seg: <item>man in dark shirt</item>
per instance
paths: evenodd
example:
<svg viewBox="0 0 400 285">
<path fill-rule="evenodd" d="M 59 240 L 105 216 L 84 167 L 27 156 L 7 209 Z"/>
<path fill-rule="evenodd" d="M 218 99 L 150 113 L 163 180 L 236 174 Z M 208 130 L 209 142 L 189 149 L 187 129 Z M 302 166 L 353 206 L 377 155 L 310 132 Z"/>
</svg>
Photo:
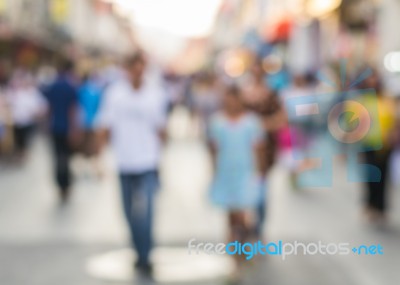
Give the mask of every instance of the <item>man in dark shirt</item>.
<svg viewBox="0 0 400 285">
<path fill-rule="evenodd" d="M 61 66 L 58 76 L 52 84 L 46 88 L 45 92 L 44 92 L 49 104 L 50 128 L 53 146 L 55 163 L 56 168 L 55 175 L 56 181 L 60 191 L 60 197 L 62 202 L 66 202 L 69 196 L 71 180 L 70 166 L 69 166 L 71 155 L 71 140 L 74 129 L 74 125 L 77 103 L 77 92 L 72 82 L 71 77 L 73 69 L 73 65 L 70 61 Z"/>
</svg>

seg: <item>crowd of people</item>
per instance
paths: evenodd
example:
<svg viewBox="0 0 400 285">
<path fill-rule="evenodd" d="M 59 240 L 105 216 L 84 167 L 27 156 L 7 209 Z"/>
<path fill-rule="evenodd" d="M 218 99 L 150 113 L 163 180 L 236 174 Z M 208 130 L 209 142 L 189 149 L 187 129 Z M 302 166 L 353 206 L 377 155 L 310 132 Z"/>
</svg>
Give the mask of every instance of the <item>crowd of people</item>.
<svg viewBox="0 0 400 285">
<path fill-rule="evenodd" d="M 159 187 L 158 172 L 163 143 L 168 139 L 166 125 L 169 115 L 177 105 L 183 105 L 202 122 L 204 138 L 209 147 L 214 169 L 214 177 L 210 187 L 210 201 L 227 211 L 229 226 L 229 240 L 243 242 L 263 239 L 268 184 L 270 171 L 279 162 L 289 169 L 293 188 L 300 188 L 299 173 L 319 166 L 312 154 L 321 139 L 329 134 L 331 123 L 328 119 L 328 111 L 340 101 L 349 102 L 346 97 L 350 92 L 335 91 L 330 93 L 339 95 L 324 99 L 325 106 L 320 106 L 321 116 L 316 119 L 311 116 L 292 116 L 286 106 L 286 99 L 319 94 L 322 87 L 315 77 L 315 73 L 291 74 L 290 79 L 278 85 L 271 84 L 271 75 L 266 71 L 264 61 L 255 55 L 247 73 L 239 79 L 225 77 L 214 70 L 209 70 L 188 76 L 165 73 L 150 73 L 148 58 L 142 53 L 138 53 L 124 61 L 123 66 L 94 70 L 82 76 L 76 76 L 72 62 L 67 61 L 59 65 L 56 73 L 44 80 L 23 68 L 14 70 L 0 91 L 0 158 L 20 164 L 26 160 L 31 135 L 38 126 L 46 125 L 52 146 L 54 162 L 54 179 L 59 190 L 60 199 L 64 204 L 68 201 L 73 185 L 70 162 L 74 153 L 80 153 L 87 157 L 98 176 L 102 176 L 102 169 L 97 157 L 109 141 L 114 153 L 120 182 L 123 209 L 131 234 L 131 243 L 138 253 L 137 268 L 145 273 L 151 273 L 152 265 L 149 258 L 153 245 L 152 223 L 154 208 L 154 195 Z M 399 170 L 395 162 L 390 164 L 391 158 L 396 157 L 400 146 L 399 109 L 395 97 L 387 95 L 378 72 L 374 71 L 356 90 L 365 90 L 356 94 L 358 102 L 377 110 L 375 114 L 378 122 L 372 120 L 369 132 L 356 142 L 349 136 L 352 129 L 357 127 L 351 119 L 342 118 L 343 140 L 344 153 L 350 155 L 362 153 L 365 163 L 376 167 L 360 166 L 366 187 L 365 216 L 372 222 L 384 222 L 387 213 L 388 173 Z M 303 160 L 296 160 L 293 152 L 301 152 Z M 242 265 L 242 260 L 237 259 L 238 270 Z M 380 128 L 372 129 L 377 123 Z"/>
</svg>

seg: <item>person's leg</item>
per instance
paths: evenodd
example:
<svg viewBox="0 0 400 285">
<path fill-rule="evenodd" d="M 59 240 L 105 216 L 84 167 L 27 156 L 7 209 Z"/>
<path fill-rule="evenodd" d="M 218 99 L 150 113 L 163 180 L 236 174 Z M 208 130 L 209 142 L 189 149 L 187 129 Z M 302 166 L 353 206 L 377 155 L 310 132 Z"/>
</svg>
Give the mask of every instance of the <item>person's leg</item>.
<svg viewBox="0 0 400 285">
<path fill-rule="evenodd" d="M 365 174 L 366 176 L 366 193 L 365 197 L 366 209 L 368 211 L 374 210 L 375 206 L 376 194 L 375 188 L 376 189 L 377 182 L 373 182 L 368 180 L 371 175 L 371 172 L 370 174 L 368 170 Z M 366 164 L 371 165 L 376 165 L 375 152 L 371 151 L 369 151 L 365 153 L 365 160 Z"/>
<path fill-rule="evenodd" d="M 250 227 L 248 227 L 246 212 L 242 211 L 230 211 L 229 214 L 229 225 L 230 231 L 229 242 L 238 242 L 242 244 L 249 242 L 250 236 L 251 234 Z M 246 255 L 233 255 L 233 259 L 235 262 L 235 269 L 229 278 L 231 283 L 237 283 L 241 281 L 242 275 L 242 270 Z"/>
<path fill-rule="evenodd" d="M 135 175 L 127 174 L 120 174 L 121 193 L 123 210 L 124 214 L 125 217 L 129 227 L 131 243 L 132 247 L 136 246 L 135 245 L 134 236 L 134 223 L 132 217 L 133 209 L 132 211 L 133 201 L 133 196 L 134 190 L 137 186 L 137 179 Z"/>
<path fill-rule="evenodd" d="M 71 181 L 70 164 L 69 166 L 71 153 L 69 147 L 68 140 L 67 136 L 59 135 L 53 135 L 53 144 L 56 168 L 56 174 L 55 172 L 56 181 L 60 191 L 61 200 L 65 201 L 68 199 L 69 193 L 69 189 Z"/>
<path fill-rule="evenodd" d="M 230 211 L 228 215 L 229 227 L 229 234 L 228 241 L 229 243 L 238 241 L 240 242 L 241 237 L 240 218 L 241 220 L 240 214 L 236 211 Z M 234 279 L 238 279 L 240 274 L 236 274 L 238 270 L 239 271 L 242 258 L 240 255 L 234 255 L 233 258 L 235 262 L 237 269 L 236 267 L 235 274 L 231 277 Z"/>
<path fill-rule="evenodd" d="M 229 231 L 228 242 L 234 242 L 236 237 L 236 226 L 237 222 L 236 221 L 236 216 L 234 211 L 232 211 L 228 213 L 228 229 Z"/>
<path fill-rule="evenodd" d="M 263 227 L 265 222 L 266 216 L 266 200 L 265 202 L 266 195 L 266 191 L 265 189 L 261 189 L 262 193 L 261 197 L 259 202 L 260 202 L 256 209 L 256 217 L 255 234 L 257 238 L 262 238 L 263 231 Z"/>
<path fill-rule="evenodd" d="M 258 237 L 262 237 L 262 230 L 265 222 L 266 214 L 266 195 L 265 182 L 266 180 L 264 175 L 260 182 L 260 188 L 261 194 L 259 203 L 256 209 L 255 235 Z M 262 162 L 261 169 L 263 174 L 267 175 L 267 174 L 271 169 L 275 162 L 275 157 L 277 149 L 277 145 L 275 140 L 266 136 L 265 141 L 265 146 L 262 150 L 262 155 L 264 156 L 264 160 Z"/>
<path fill-rule="evenodd" d="M 23 128 L 19 126 L 14 126 L 13 130 L 14 146 L 14 151 L 15 155 L 19 156 L 22 152 L 23 144 Z"/>
<path fill-rule="evenodd" d="M 153 223 L 153 210 L 154 194 L 158 185 L 157 180 L 157 173 L 153 171 L 138 175 L 138 182 L 137 186 L 134 190 L 132 201 L 132 224 L 134 235 L 134 242 L 138 254 L 137 267 L 146 267 L 150 266 L 149 256 L 153 246 L 153 235 L 152 231 Z"/>
<path fill-rule="evenodd" d="M 28 149 L 31 137 L 32 134 L 34 129 L 34 125 L 29 125 L 22 127 L 21 140 L 21 149 L 23 154 L 26 153 L 27 149 Z"/>
<path fill-rule="evenodd" d="M 373 222 L 381 220 L 385 218 L 386 206 L 386 184 L 389 152 L 386 153 L 381 151 L 380 152 L 373 151 L 365 153 L 366 163 L 374 165 L 380 169 L 381 175 L 381 180 L 378 182 L 367 182 L 367 195 L 366 197 L 367 213 L 369 220 Z M 371 175 L 371 178 L 375 173 L 367 173 L 367 175 Z"/>
<path fill-rule="evenodd" d="M 88 159 L 90 163 L 91 169 L 93 170 L 94 174 L 97 178 L 102 178 L 104 174 L 103 168 L 101 163 L 100 154 L 100 150 L 98 144 L 97 138 L 94 130 L 90 130 L 88 131 L 89 151 L 89 155 Z"/>
<path fill-rule="evenodd" d="M 237 210 L 239 211 L 231 211 L 229 214 L 229 221 L 230 235 L 229 239 L 231 242 L 234 241 L 238 241 L 241 243 L 249 242 L 251 237 L 252 231 L 252 225 L 249 223 L 247 214 L 245 211 L 241 211 Z"/>
<path fill-rule="evenodd" d="M 388 176 L 388 163 L 390 155 L 389 152 L 384 154 L 380 157 L 378 168 L 379 167 L 381 171 L 381 180 L 378 184 L 378 186 L 376 190 L 375 199 L 375 205 L 374 205 L 377 211 L 382 215 L 384 215 L 386 211 L 386 195 L 387 191 L 386 189 L 387 183 L 386 183 Z"/>
<path fill-rule="evenodd" d="M 123 207 L 125 216 L 129 225 L 132 244 L 135 248 L 138 255 L 137 266 L 141 268 L 147 267 L 150 265 L 149 256 L 153 245 L 152 236 L 153 204 L 153 198 L 155 190 L 157 186 L 157 178 L 156 173 L 152 172 L 141 174 L 121 174 L 120 177 L 122 193 Z"/>
</svg>

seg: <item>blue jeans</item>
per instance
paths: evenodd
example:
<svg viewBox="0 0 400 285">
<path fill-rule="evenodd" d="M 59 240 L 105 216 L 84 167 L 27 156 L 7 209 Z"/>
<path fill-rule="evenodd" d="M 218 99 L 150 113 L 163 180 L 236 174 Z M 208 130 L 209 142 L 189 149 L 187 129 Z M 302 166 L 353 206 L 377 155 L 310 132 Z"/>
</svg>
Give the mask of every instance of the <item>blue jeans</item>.
<svg viewBox="0 0 400 285">
<path fill-rule="evenodd" d="M 136 249 L 138 256 L 137 265 L 145 265 L 149 264 L 149 257 L 153 244 L 152 230 L 153 220 L 153 208 L 154 194 L 158 187 L 158 176 L 157 171 L 150 171 L 138 174 L 120 174 L 120 178 L 122 193 L 123 210 L 129 226 L 132 246 Z"/>
</svg>

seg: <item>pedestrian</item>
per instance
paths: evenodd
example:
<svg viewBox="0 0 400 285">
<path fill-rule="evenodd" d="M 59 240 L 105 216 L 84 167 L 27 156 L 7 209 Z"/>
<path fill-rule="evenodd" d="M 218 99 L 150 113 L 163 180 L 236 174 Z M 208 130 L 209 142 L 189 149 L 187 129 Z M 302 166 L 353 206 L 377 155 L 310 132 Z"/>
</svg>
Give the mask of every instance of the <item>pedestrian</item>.
<svg viewBox="0 0 400 285">
<path fill-rule="evenodd" d="M 209 130 L 210 148 L 213 155 L 215 172 L 213 182 L 211 188 L 211 199 L 213 203 L 227 210 L 229 218 L 229 241 L 249 242 L 252 237 L 256 223 L 251 220 L 251 216 L 255 213 L 262 197 L 262 178 L 263 176 L 261 164 L 262 156 L 262 150 L 265 145 L 263 135 L 263 129 L 260 121 L 256 115 L 247 111 L 242 101 L 240 88 L 233 86 L 229 86 L 225 92 L 223 99 L 223 106 L 222 110 L 214 115 L 210 122 Z M 238 268 L 233 277 L 235 279 L 240 277 L 238 275 L 241 264 L 241 257 L 236 258 Z"/>
<path fill-rule="evenodd" d="M 46 101 L 42 94 L 39 91 L 35 84 L 33 76 L 28 71 L 22 70 L 16 70 L 6 91 L 13 129 L 14 147 L 14 152 L 16 156 L 17 162 L 22 162 L 25 158 L 29 142 L 34 128 L 39 118 L 45 114 L 47 107 Z"/>
<path fill-rule="evenodd" d="M 317 167 L 311 157 L 310 151 L 316 136 L 316 131 L 312 120 L 307 116 L 301 116 L 293 117 L 292 117 L 285 127 L 281 128 L 278 133 L 279 143 L 284 164 L 289 169 L 291 185 L 293 189 L 298 189 L 300 186 L 298 175 L 308 169 Z M 294 74 L 292 82 L 287 88 L 283 89 L 280 96 L 282 101 L 297 97 L 304 97 L 309 96 L 315 93 L 314 79 L 311 73 L 305 73 L 303 74 Z M 303 158 L 300 162 L 293 159 L 293 154 L 299 155 Z M 302 109 L 306 111 L 306 107 Z"/>
<path fill-rule="evenodd" d="M 378 74 L 375 70 L 372 75 L 365 80 L 364 88 L 374 88 L 376 95 L 370 92 L 362 95 L 361 102 L 367 109 L 377 113 L 375 115 L 379 124 L 372 124 L 370 129 L 361 142 L 364 154 L 366 164 L 371 165 L 371 167 L 365 167 L 366 194 L 365 203 L 365 209 L 367 217 L 371 222 L 385 222 L 387 217 L 387 194 L 389 166 L 389 161 L 394 145 L 395 137 L 394 139 L 395 117 L 395 104 L 392 99 L 384 95 L 384 91 Z M 376 171 L 376 167 L 380 170 L 380 178 Z"/>
<path fill-rule="evenodd" d="M 191 90 L 192 112 L 198 119 L 202 127 L 203 132 L 208 124 L 210 118 L 213 113 L 220 109 L 221 102 L 220 93 L 220 85 L 217 79 L 217 77 L 213 72 L 209 71 L 202 74 L 199 74 L 197 79 L 193 81 Z"/>
<path fill-rule="evenodd" d="M 99 108 L 103 91 L 100 81 L 96 73 L 94 72 L 85 77 L 78 91 L 79 99 L 80 121 L 80 127 L 83 133 L 80 150 L 90 165 L 90 168 L 93 169 L 98 177 L 102 177 L 102 172 L 99 160 L 99 144 L 97 140 L 95 126 L 95 121 Z"/>
<path fill-rule="evenodd" d="M 74 66 L 72 62 L 67 61 L 60 66 L 56 79 L 44 90 L 49 106 L 50 129 L 54 160 L 55 164 L 55 179 L 58 185 L 61 202 L 66 203 L 70 195 L 71 179 L 72 181 L 70 166 L 73 145 L 76 141 L 77 128 L 76 124 L 77 110 L 77 91 L 73 81 L 73 74 Z"/>
<path fill-rule="evenodd" d="M 265 146 L 260 154 L 263 158 L 262 163 L 262 179 L 265 186 L 262 197 L 258 206 L 257 215 L 257 226 L 255 230 L 258 237 L 262 239 L 264 223 L 265 223 L 267 207 L 266 206 L 266 192 L 268 187 L 267 178 L 268 174 L 274 165 L 275 164 L 278 152 L 278 145 L 279 131 L 287 125 L 287 118 L 279 99 L 275 92 L 268 87 L 262 63 L 262 59 L 256 57 L 250 70 L 249 76 L 244 89 L 243 96 L 243 101 L 247 109 L 256 113 L 262 121 L 263 131 Z"/>
<path fill-rule="evenodd" d="M 110 138 L 116 161 L 121 185 L 123 209 L 130 231 L 132 245 L 136 250 L 138 256 L 135 266 L 139 271 L 147 275 L 151 275 L 153 267 L 150 258 L 150 254 L 153 247 L 153 221 L 154 195 L 158 187 L 158 171 L 165 125 L 167 108 L 166 97 L 160 84 L 150 81 L 146 73 L 146 59 L 143 54 L 137 53 L 126 61 L 126 75 L 112 85 L 106 90 L 100 110 L 98 120 L 101 138 Z"/>
</svg>

